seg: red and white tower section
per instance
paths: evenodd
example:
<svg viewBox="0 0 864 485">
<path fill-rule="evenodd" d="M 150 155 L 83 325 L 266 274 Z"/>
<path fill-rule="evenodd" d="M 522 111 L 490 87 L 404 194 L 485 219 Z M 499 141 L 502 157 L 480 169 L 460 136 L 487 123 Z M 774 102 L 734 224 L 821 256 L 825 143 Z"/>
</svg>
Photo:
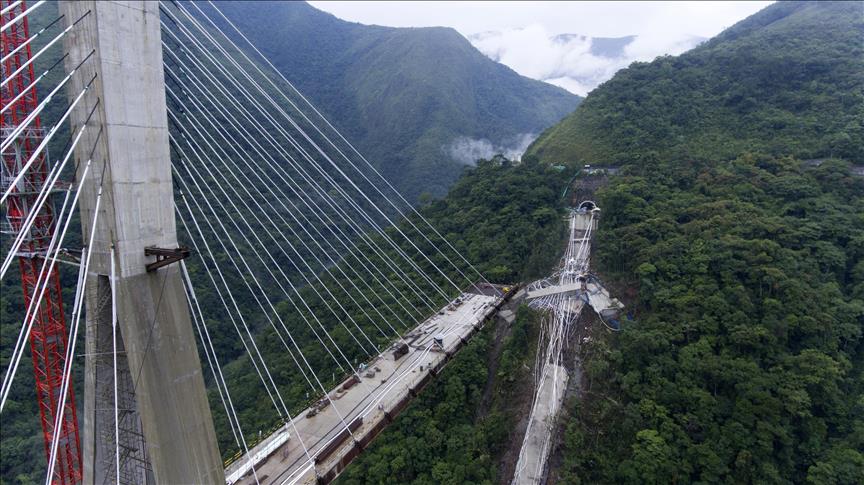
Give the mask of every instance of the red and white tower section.
<svg viewBox="0 0 864 485">
<path fill-rule="evenodd" d="M 73 387 L 69 386 L 64 413 L 59 408 L 68 339 L 62 299 L 59 271 L 56 266 L 42 265 L 56 228 L 54 204 L 48 203 L 37 206 L 37 199 L 44 189 L 49 172 L 49 160 L 42 151 L 33 158 L 45 134 L 38 115 L 21 130 L 16 130 L 38 106 L 33 63 L 29 62 L 31 58 L 26 1 L 0 0 L 0 5 L 4 11 L 0 17 L 3 25 L 11 24 L 1 32 L 0 49 L 4 60 L 2 64 L 2 139 L 6 139 L 17 131 L 16 139 L 2 151 L 2 188 L 4 192 L 14 185 L 5 203 L 6 219 L 3 230 L 16 235 L 22 231 L 33 210 L 37 211 L 17 254 L 19 262 L 25 309 L 34 306 L 32 329 L 29 336 L 36 386 L 36 396 L 44 438 L 46 456 L 50 457 L 52 439 L 57 435 L 58 445 L 52 482 L 58 484 L 76 484 L 82 481 L 82 459 Z M 32 157 L 33 161 L 25 175 L 15 182 L 24 167 Z M 58 414 L 62 414 L 62 421 L 57 422 Z"/>
</svg>

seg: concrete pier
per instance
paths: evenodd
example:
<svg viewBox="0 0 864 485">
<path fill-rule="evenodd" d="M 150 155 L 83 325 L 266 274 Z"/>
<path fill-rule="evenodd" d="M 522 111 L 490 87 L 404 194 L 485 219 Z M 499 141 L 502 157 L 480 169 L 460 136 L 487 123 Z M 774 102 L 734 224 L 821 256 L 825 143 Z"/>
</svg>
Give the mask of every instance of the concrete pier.
<svg viewBox="0 0 864 485">
<path fill-rule="evenodd" d="M 127 407 L 121 414 L 120 444 L 132 448 L 123 450 L 121 483 L 207 484 L 225 481 L 191 323 L 178 266 L 173 264 L 148 273 L 145 266 L 155 258 L 145 256 L 144 247 L 177 248 L 176 240 L 158 1 L 97 1 L 62 1 L 59 7 L 67 25 L 85 16 L 64 40 L 67 73 L 93 52 L 71 79 L 68 92 L 75 97 L 92 78 L 92 87 L 70 117 L 73 131 L 82 125 L 95 107 L 75 154 L 80 176 L 93 150 L 89 176 L 83 184 L 80 209 L 84 237 L 90 234 L 100 180 L 103 191 L 88 282 L 83 446 L 85 483 L 114 482 L 113 370 L 111 360 L 99 357 L 111 351 L 111 285 L 115 286 L 122 353 L 119 383 Z M 110 281 L 110 247 L 116 251 L 117 281 Z"/>
</svg>

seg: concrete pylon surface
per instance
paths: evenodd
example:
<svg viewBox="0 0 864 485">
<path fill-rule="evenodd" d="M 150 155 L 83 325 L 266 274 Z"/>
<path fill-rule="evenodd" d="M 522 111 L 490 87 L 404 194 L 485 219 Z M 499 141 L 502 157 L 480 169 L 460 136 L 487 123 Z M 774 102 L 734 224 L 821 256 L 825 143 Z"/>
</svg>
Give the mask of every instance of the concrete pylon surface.
<svg viewBox="0 0 864 485">
<path fill-rule="evenodd" d="M 88 159 L 92 159 L 89 176 L 83 183 L 80 210 L 84 241 L 91 230 L 98 188 L 102 180 L 103 191 L 88 282 L 84 423 L 82 434 L 85 483 L 114 482 L 113 397 L 113 367 L 99 356 L 111 351 L 111 311 L 110 248 L 114 245 L 118 279 L 114 282 L 122 351 L 119 383 L 129 408 L 121 410 L 121 445 L 137 442 L 140 449 L 122 450 L 126 461 L 120 482 L 138 483 L 193 484 L 224 483 L 224 471 L 218 448 L 184 290 L 177 263 L 147 273 L 145 265 L 154 259 L 144 255 L 144 247 L 177 248 L 176 238 L 158 1 L 60 1 L 60 10 L 67 25 L 85 16 L 64 40 L 67 73 L 93 52 L 71 79 L 68 92 L 75 96 L 93 79 L 91 88 L 71 116 L 73 134 L 95 107 L 87 129 L 75 152 L 80 177 Z"/>
</svg>

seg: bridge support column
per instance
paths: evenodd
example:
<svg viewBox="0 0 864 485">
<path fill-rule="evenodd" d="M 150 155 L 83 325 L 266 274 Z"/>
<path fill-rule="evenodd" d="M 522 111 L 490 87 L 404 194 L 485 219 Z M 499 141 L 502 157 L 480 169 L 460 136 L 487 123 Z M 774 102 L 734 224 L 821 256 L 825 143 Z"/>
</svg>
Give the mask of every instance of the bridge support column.
<svg viewBox="0 0 864 485">
<path fill-rule="evenodd" d="M 114 483 L 113 363 L 110 354 L 112 346 L 111 288 L 114 284 L 122 353 L 119 360 L 120 414 L 121 482 L 139 483 L 194 484 L 224 483 L 224 475 L 179 268 L 175 263 L 148 273 L 145 266 L 156 258 L 145 255 L 145 247 L 177 248 L 165 97 L 158 1 L 94 1 L 62 1 L 60 7 L 67 24 L 90 12 L 64 39 L 67 73 L 95 49 L 70 82 L 69 92 L 76 94 L 96 76 L 88 93 L 71 116 L 73 130 L 82 125 L 94 106 L 95 110 L 76 152 L 80 176 L 88 159 L 92 159 L 89 175 L 83 186 L 80 207 L 83 233 L 90 234 L 100 180 L 104 182 L 88 283 L 83 443 L 85 483 Z M 118 280 L 109 280 L 112 244 Z"/>
</svg>

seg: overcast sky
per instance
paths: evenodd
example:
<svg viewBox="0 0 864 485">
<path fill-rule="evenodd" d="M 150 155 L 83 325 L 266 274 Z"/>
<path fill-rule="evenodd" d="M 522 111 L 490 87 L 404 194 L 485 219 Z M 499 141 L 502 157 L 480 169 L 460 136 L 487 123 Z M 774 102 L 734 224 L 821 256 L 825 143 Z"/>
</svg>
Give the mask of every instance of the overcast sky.
<svg viewBox="0 0 864 485">
<path fill-rule="evenodd" d="M 763 1 L 746 2 L 736 1 L 714 2 L 625 2 L 499 1 L 444 1 L 438 2 L 404 1 L 311 1 L 315 7 L 330 12 L 342 19 L 368 24 L 403 27 L 420 26 L 450 26 L 467 36 L 474 33 L 518 28 L 537 23 L 553 34 L 574 33 L 596 37 L 608 37 L 647 34 L 659 32 L 672 32 L 694 36 L 710 37 L 771 3 Z"/>
<path fill-rule="evenodd" d="M 677 55 L 690 49 L 703 39 L 713 37 L 725 28 L 767 6 L 770 2 L 586 2 L 451 1 L 431 2 L 409 1 L 400 2 L 312 1 L 312 5 L 347 21 L 398 27 L 446 26 L 454 28 L 469 39 L 481 52 L 525 76 L 554 84 L 582 96 L 634 61 L 649 61 L 663 54 Z M 614 55 L 598 55 L 592 49 L 592 37 L 620 37 L 636 35 L 636 39 Z M 588 38 L 569 37 L 565 40 L 555 37 L 561 34 L 579 34 Z"/>
</svg>

